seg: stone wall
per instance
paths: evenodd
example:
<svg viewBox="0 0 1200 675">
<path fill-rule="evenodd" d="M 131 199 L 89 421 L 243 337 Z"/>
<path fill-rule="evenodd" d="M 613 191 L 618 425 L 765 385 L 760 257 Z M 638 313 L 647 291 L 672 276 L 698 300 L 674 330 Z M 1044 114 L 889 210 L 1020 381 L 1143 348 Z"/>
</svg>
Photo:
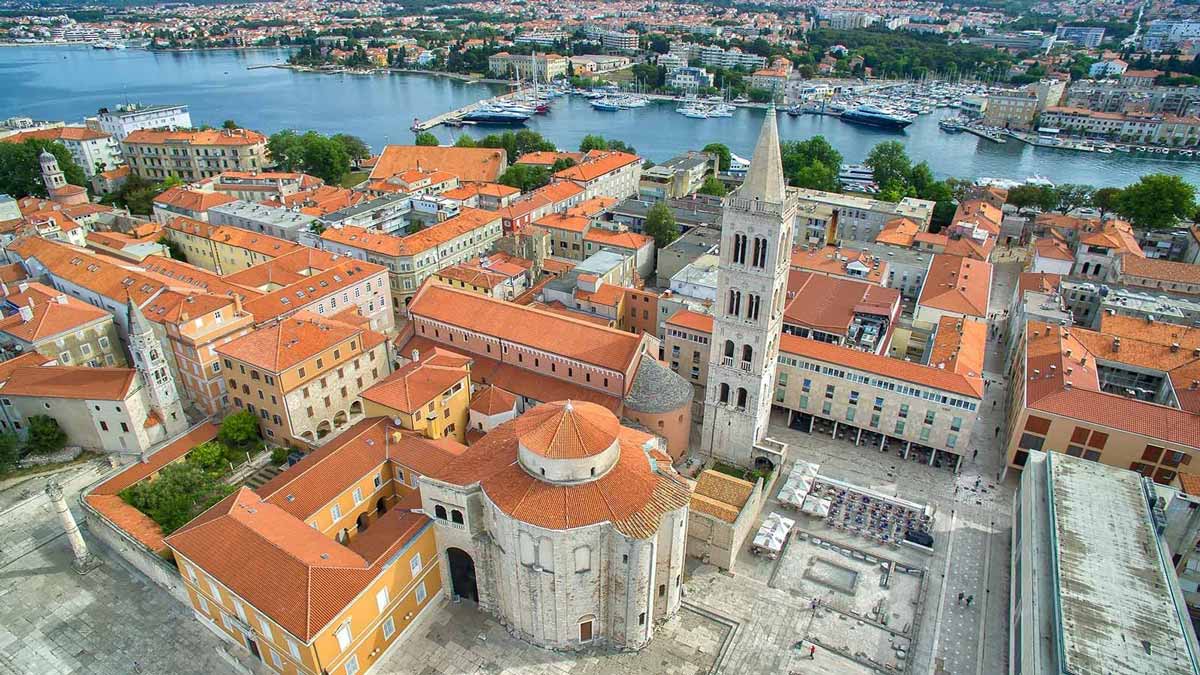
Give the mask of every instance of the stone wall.
<svg viewBox="0 0 1200 675">
<path fill-rule="evenodd" d="M 84 524 L 94 540 L 102 542 L 106 548 L 143 573 L 156 585 L 163 589 L 190 609 L 191 602 L 178 571 L 172 562 L 158 555 L 127 535 L 118 527 L 89 505 L 83 497 L 88 491 L 84 491 L 81 495 L 79 501 L 85 513 Z"/>
</svg>

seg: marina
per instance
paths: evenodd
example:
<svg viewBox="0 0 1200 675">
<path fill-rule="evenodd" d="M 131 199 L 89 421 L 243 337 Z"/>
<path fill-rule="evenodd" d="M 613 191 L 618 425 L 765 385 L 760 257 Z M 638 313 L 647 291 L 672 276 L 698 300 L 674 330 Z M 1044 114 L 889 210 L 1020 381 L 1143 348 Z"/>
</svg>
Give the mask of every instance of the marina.
<svg viewBox="0 0 1200 675">
<path fill-rule="evenodd" d="M 387 143 L 412 143 L 414 118 L 425 121 L 510 92 L 508 85 L 463 82 L 456 78 L 396 73 L 371 75 L 327 74 L 268 67 L 286 61 L 289 51 L 276 49 L 152 52 L 139 49 L 99 50 L 85 46 L 15 47 L 0 52 L 0 116 L 75 121 L 122 100 L 151 103 L 167 102 L 189 104 L 194 123 L 218 126 L 226 118 L 271 135 L 282 128 L 357 135 L 376 149 Z M 939 121 L 964 114 L 948 100 L 899 131 L 849 124 L 836 117 L 834 105 L 826 105 L 826 114 L 803 113 L 779 115 L 779 129 L 783 141 L 802 140 L 821 134 L 841 153 L 845 164 L 861 163 L 876 143 L 900 139 L 914 162 L 927 161 L 937 177 L 953 176 L 973 180 L 981 176 L 1020 179 L 1036 174 L 1053 176 L 1056 182 L 1123 187 L 1149 172 L 1176 173 L 1192 183 L 1200 183 L 1200 163 L 1179 153 L 1126 152 L 1076 152 L 1031 146 L 1022 142 L 997 143 L 966 133 L 949 133 L 939 128 Z M 556 97 L 546 114 L 534 114 L 523 124 L 564 148 L 575 149 L 588 133 L 622 139 L 650 161 L 661 162 L 714 141 L 726 144 L 735 155 L 750 156 L 762 113 L 761 105 L 729 101 L 735 108 L 730 117 L 683 117 L 679 99 L 645 94 L 646 106 L 608 111 L 598 109 L 582 94 Z M 443 125 L 430 129 L 441 143 L 452 143 L 460 133 L 481 137 L 505 128 L 466 123 L 460 128 Z M 883 92 L 861 96 L 888 99 Z"/>
</svg>

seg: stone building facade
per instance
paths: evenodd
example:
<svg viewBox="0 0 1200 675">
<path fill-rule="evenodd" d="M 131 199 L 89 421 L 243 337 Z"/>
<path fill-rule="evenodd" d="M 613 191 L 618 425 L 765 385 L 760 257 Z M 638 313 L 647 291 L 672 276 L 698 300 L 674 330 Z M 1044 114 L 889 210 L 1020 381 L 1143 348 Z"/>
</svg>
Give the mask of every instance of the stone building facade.
<svg viewBox="0 0 1200 675">
<path fill-rule="evenodd" d="M 421 477 L 420 491 L 425 512 L 434 516 L 441 560 L 450 577 L 446 593 L 479 602 L 480 608 L 497 616 L 517 637 L 547 648 L 573 650 L 596 644 L 635 650 L 648 644 L 657 625 L 679 610 L 690 487 L 671 467 L 669 459 L 652 436 L 620 425 L 615 414 L 596 404 L 569 401 L 544 404 L 494 429 L 452 462 Z M 535 505 L 521 497 L 532 492 L 546 496 Z"/>
</svg>

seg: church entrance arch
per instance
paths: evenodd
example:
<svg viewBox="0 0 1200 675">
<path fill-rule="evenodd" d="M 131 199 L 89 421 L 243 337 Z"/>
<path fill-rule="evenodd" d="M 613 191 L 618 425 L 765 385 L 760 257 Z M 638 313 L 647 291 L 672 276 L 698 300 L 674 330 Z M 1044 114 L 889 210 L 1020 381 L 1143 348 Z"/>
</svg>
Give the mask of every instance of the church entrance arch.
<svg viewBox="0 0 1200 675">
<path fill-rule="evenodd" d="M 476 581 L 475 565 L 471 556 L 461 549 L 451 547 L 446 550 L 449 565 L 453 593 L 462 598 L 478 603 L 478 591 Z"/>
</svg>

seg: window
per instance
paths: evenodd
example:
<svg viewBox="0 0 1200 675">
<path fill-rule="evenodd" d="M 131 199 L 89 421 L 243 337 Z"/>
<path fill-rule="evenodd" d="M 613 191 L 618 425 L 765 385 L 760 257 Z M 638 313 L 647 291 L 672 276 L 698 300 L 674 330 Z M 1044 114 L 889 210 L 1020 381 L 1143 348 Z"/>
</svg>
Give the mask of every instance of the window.
<svg viewBox="0 0 1200 675">
<path fill-rule="evenodd" d="M 382 613 L 389 603 L 389 595 L 388 588 L 385 586 L 378 591 L 375 596 L 378 611 Z"/>
<path fill-rule="evenodd" d="M 927 425 L 933 424 L 935 417 L 935 411 L 926 411 L 924 423 Z"/>
<path fill-rule="evenodd" d="M 895 429 L 895 434 L 903 434 L 905 427 L 905 422 L 902 420 L 896 422 Z"/>
<path fill-rule="evenodd" d="M 951 431 L 957 432 L 961 430 L 962 421 L 962 417 L 953 417 L 952 422 L 950 427 Z"/>
<path fill-rule="evenodd" d="M 898 413 L 898 417 L 902 419 L 906 419 L 908 415 L 909 408 L 909 404 L 901 404 L 900 409 Z"/>
<path fill-rule="evenodd" d="M 339 520 L 342 516 L 341 510 L 339 505 L 335 504 L 330 510 L 331 518 L 335 521 Z"/>
<path fill-rule="evenodd" d="M 361 503 L 363 499 L 361 488 L 355 488 L 352 494 L 353 500 L 356 505 Z"/>
<path fill-rule="evenodd" d="M 382 478 L 381 474 L 376 474 L 373 479 L 373 484 L 376 489 L 380 488 L 382 484 Z M 400 478 L 402 481 L 402 473 Z"/>
<path fill-rule="evenodd" d="M 283 665 L 281 660 L 278 654 L 274 650 L 270 650 L 270 654 L 273 665 L 278 669 L 282 669 Z"/>
<path fill-rule="evenodd" d="M 419 605 L 424 602 L 427 596 L 426 586 L 423 580 L 417 587 L 415 594 L 416 601 Z"/>
<path fill-rule="evenodd" d="M 347 661 L 344 667 L 346 675 L 356 675 L 359 671 L 359 665 L 357 655 L 353 655 Z"/>
<path fill-rule="evenodd" d="M 208 583 L 212 597 L 218 602 L 222 602 L 221 590 L 214 580 L 209 579 Z"/>
<path fill-rule="evenodd" d="M 203 596 L 197 596 L 201 610 L 206 614 L 210 614 L 209 606 L 206 600 Z"/>
<path fill-rule="evenodd" d="M 834 397 L 835 389 L 835 385 L 826 385 L 825 398 L 827 399 L 831 399 Z"/>
<path fill-rule="evenodd" d="M 101 420 L 100 425 L 100 426 L 103 431 L 109 431 L 108 427 L 107 422 Z"/>
<path fill-rule="evenodd" d="M 348 622 L 338 628 L 335 633 L 340 649 L 343 650 L 347 649 L 351 645 L 352 637 L 350 623 Z"/>
<path fill-rule="evenodd" d="M 384 622 L 382 628 L 383 636 L 385 640 L 389 639 L 395 632 L 394 618 L 388 617 Z"/>
<path fill-rule="evenodd" d="M 262 633 L 268 642 L 273 642 L 273 633 L 270 624 L 266 620 L 261 617 L 259 621 Z"/>
<path fill-rule="evenodd" d="M 416 576 L 421 570 L 423 566 L 422 560 L 418 551 L 410 560 L 410 570 L 413 576 Z"/>
<path fill-rule="evenodd" d="M 288 645 L 290 654 L 294 660 L 299 661 L 301 658 L 298 646 L 296 642 L 288 638 Z"/>
</svg>

